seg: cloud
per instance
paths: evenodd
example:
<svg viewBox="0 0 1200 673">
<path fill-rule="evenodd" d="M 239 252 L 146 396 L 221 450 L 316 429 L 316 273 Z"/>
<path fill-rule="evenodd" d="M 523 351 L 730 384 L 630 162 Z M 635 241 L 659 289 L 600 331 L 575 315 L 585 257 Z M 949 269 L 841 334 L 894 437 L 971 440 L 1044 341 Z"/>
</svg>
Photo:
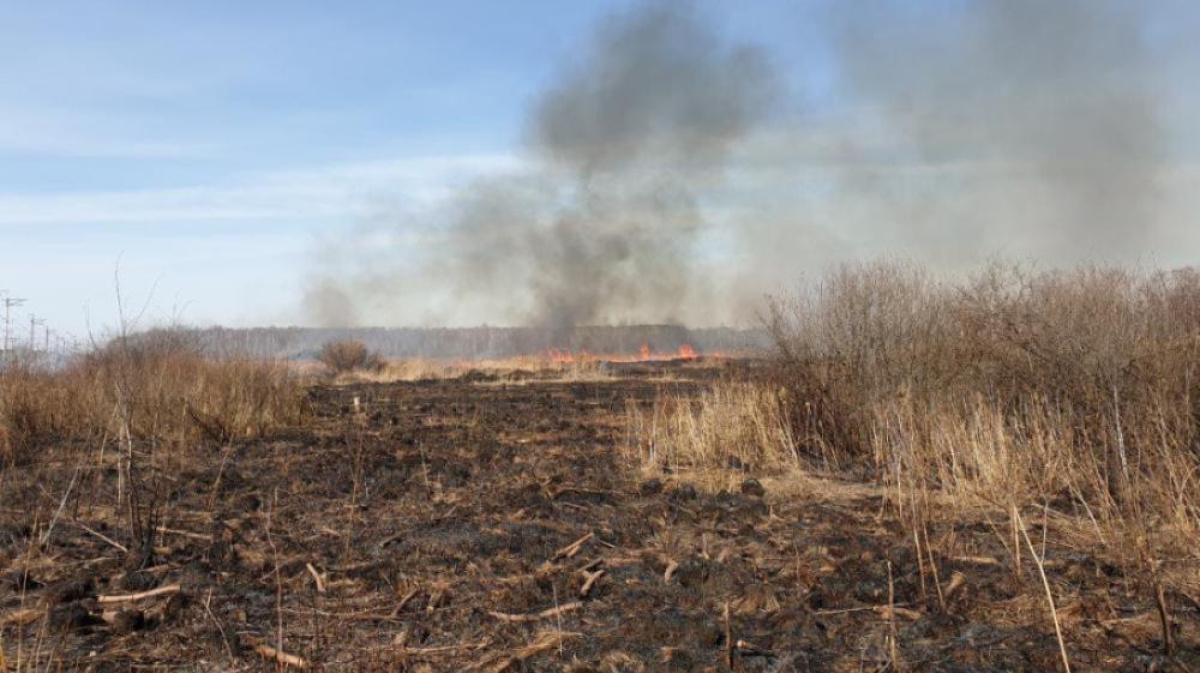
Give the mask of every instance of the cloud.
<svg viewBox="0 0 1200 673">
<path fill-rule="evenodd" d="M 149 223 L 165 225 L 190 222 L 357 220 L 371 215 L 377 201 L 402 202 L 407 209 L 418 210 L 440 200 L 460 183 L 482 172 L 502 172 L 514 169 L 519 160 L 505 154 L 482 154 L 401 158 L 272 171 L 249 175 L 238 181 L 176 188 L 42 193 L 0 192 L 0 224 L 108 223 Z"/>
</svg>

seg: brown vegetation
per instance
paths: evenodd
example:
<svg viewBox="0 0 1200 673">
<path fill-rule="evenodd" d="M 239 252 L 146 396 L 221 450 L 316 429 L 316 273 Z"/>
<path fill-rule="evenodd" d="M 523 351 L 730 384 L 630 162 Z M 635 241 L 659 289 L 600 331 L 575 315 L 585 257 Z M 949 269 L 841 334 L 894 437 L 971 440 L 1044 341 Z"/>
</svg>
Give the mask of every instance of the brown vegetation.
<svg viewBox="0 0 1200 673">
<path fill-rule="evenodd" d="M 771 302 L 767 321 L 777 347 L 771 374 L 760 385 L 727 384 L 684 404 L 667 399 L 649 422 L 643 415 L 631 416 L 645 464 L 670 471 L 722 468 L 745 462 L 778 473 L 780 466 L 792 466 L 790 476 L 816 470 L 884 485 L 892 503 L 912 531 L 918 552 L 929 546 L 930 529 L 985 523 L 1000 535 L 1020 573 L 1027 519 L 1053 523 L 1060 540 L 1129 569 L 1143 592 L 1160 603 L 1162 646 L 1171 649 L 1168 595 L 1187 604 L 1200 586 L 1200 560 L 1194 554 L 1200 521 L 1200 272 L 1191 269 L 1150 273 L 1099 267 L 1040 272 L 996 264 L 963 280 L 942 279 L 909 264 L 881 263 L 839 269 L 805 290 Z"/>
<path fill-rule="evenodd" d="M 1200 562 L 1190 544 L 1197 532 L 1195 416 L 1191 413 L 1200 286 L 1189 273 L 1142 275 L 1099 269 L 1037 275 L 998 267 L 964 282 L 947 282 L 902 264 L 840 270 L 816 288 L 773 305 L 770 322 L 779 350 L 770 361 L 608 362 L 594 372 L 508 363 L 483 370 L 419 363 L 302 382 L 283 364 L 207 356 L 182 334 L 163 332 L 116 340 L 58 370 L 19 365 L 0 375 L 0 438 L 11 445 L 0 475 L 0 648 L 16 670 L 123 670 L 196 664 L 224 669 L 302 667 L 318 670 L 743 671 L 982 670 L 1194 670 L 1200 663 Z"/>
<path fill-rule="evenodd" d="M 466 376 L 478 382 L 514 383 L 532 381 L 562 380 L 567 381 L 599 380 L 610 377 L 611 373 L 608 363 L 600 360 L 583 360 L 575 362 L 559 363 L 542 356 L 524 356 L 511 358 L 474 360 L 422 358 L 410 358 L 381 361 L 378 367 L 367 370 L 352 371 L 338 375 L 335 379 L 340 383 L 382 383 L 428 381 L 455 379 Z"/>
<path fill-rule="evenodd" d="M 224 443 L 236 438 L 258 437 L 298 421 L 303 389 L 282 364 L 236 357 L 209 358 L 181 331 L 158 331 L 132 339 L 117 339 L 59 368 L 17 362 L 0 372 L 0 436 L 7 439 L 9 462 L 30 459 L 30 452 L 51 443 L 93 443 L 112 440 L 172 444 L 205 439 Z"/>
<path fill-rule="evenodd" d="M 336 374 L 342 374 L 359 371 L 377 371 L 382 369 L 384 363 L 378 354 L 369 350 L 362 341 L 354 340 L 338 340 L 328 342 L 323 346 L 318 356 L 318 360 Z"/>
<path fill-rule="evenodd" d="M 791 401 L 791 424 L 801 445 L 836 467 L 866 466 L 905 495 L 928 490 L 1012 509 L 1047 502 L 1095 520 L 1098 534 L 1117 534 L 1127 542 L 1152 529 L 1158 554 L 1175 556 L 1200 534 L 1200 490 L 1193 481 L 1200 467 L 1200 381 L 1200 274 L 1193 270 L 1142 274 L 1120 269 L 1089 267 L 1072 271 L 1035 273 L 997 265 L 962 282 L 940 281 L 913 267 L 885 264 L 837 271 L 811 292 L 771 306 L 771 327 L 779 349 L 779 381 Z"/>
<path fill-rule="evenodd" d="M 707 483 L 715 489 L 729 486 L 730 477 L 748 468 L 759 474 L 799 476 L 801 466 L 788 415 L 788 410 L 782 399 L 771 387 L 749 382 L 727 382 L 696 394 L 663 396 L 649 411 L 630 403 L 628 411 L 632 436 L 637 439 L 629 445 L 639 453 L 634 458 L 643 468 L 653 472 L 685 472 L 689 479 Z"/>
</svg>

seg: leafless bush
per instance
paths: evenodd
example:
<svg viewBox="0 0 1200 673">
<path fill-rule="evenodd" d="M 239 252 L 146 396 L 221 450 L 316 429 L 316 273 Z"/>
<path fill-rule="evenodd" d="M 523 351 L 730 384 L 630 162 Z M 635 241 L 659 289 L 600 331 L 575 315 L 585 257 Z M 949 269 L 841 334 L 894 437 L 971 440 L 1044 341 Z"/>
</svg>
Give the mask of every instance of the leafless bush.
<svg viewBox="0 0 1200 673">
<path fill-rule="evenodd" d="M 995 264 L 963 280 L 940 280 L 913 266 L 884 263 L 838 270 L 811 289 L 771 302 L 768 325 L 777 346 L 776 383 L 790 390 L 792 428 L 801 446 L 837 465 L 867 467 L 909 497 L 932 489 L 973 502 L 1015 507 L 1050 501 L 1087 515 L 1101 537 L 1111 540 L 1123 530 L 1145 542 L 1148 530 L 1156 531 L 1159 545 L 1183 544 L 1200 530 L 1200 500 L 1194 479 L 1200 468 L 1200 275 L 1194 269 L 1148 273 L 1094 266 L 1034 273 L 1018 266 Z"/>
<path fill-rule="evenodd" d="M 357 371 L 380 371 L 385 364 L 377 353 L 370 351 L 362 341 L 354 340 L 338 340 L 325 343 L 317 359 L 337 375 Z"/>
<path fill-rule="evenodd" d="M 769 391 L 781 407 L 769 422 L 784 425 L 766 433 L 754 429 L 763 417 L 731 411 L 739 405 L 703 397 L 727 425 L 741 425 L 743 438 L 789 436 L 791 448 L 773 439 L 756 439 L 763 465 L 804 457 L 805 465 L 871 476 L 886 486 L 916 530 L 928 520 L 988 507 L 1017 519 L 1021 508 L 1047 507 L 1074 518 L 1090 540 L 1120 558 L 1134 563 L 1156 582 L 1166 570 L 1162 559 L 1187 557 L 1200 526 L 1200 271 L 1149 272 L 1094 266 L 1036 273 L 1017 265 L 994 264 L 967 277 L 943 278 L 902 262 L 842 267 L 808 288 L 770 302 L 766 323 L 777 348 L 770 376 L 758 392 L 741 389 L 743 404 Z M 692 427 L 706 424 L 705 411 L 683 405 L 650 419 L 630 414 L 641 441 L 653 440 L 655 446 L 688 446 L 697 460 L 712 452 Z"/>
<path fill-rule="evenodd" d="M 791 416 L 794 433 L 804 452 L 819 458 L 829 467 L 840 467 L 870 454 L 872 406 L 903 391 L 939 388 L 958 373 L 955 356 L 963 347 L 956 334 L 951 302 L 930 274 L 917 266 L 895 263 L 881 263 L 863 267 L 843 267 L 826 276 L 818 284 L 786 297 L 773 298 L 768 304 L 767 326 L 777 348 L 774 383 L 786 389 L 794 403 Z"/>
</svg>

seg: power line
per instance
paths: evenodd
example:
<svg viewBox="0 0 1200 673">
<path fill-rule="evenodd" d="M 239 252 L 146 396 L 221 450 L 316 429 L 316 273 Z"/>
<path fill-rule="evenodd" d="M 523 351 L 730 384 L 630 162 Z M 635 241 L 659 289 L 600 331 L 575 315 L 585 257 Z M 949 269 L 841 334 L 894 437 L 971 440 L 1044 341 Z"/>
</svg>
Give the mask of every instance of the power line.
<svg viewBox="0 0 1200 673">
<path fill-rule="evenodd" d="M 11 316 L 12 308 L 23 305 L 26 299 L 6 296 L 3 300 L 5 312 L 4 349 L 6 355 L 11 353 L 12 346 L 11 329 Z"/>
<path fill-rule="evenodd" d="M 30 314 L 30 326 L 29 347 L 30 353 L 35 353 L 36 349 L 35 330 L 37 326 L 43 326 L 47 323 L 45 319 L 38 319 L 32 314 Z"/>
</svg>

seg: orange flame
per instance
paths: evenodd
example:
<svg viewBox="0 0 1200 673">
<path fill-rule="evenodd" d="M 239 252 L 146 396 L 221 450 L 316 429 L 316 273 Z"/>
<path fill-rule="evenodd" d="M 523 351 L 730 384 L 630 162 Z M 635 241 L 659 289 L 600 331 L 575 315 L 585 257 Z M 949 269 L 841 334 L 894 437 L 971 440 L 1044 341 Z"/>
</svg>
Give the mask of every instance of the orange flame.
<svg viewBox="0 0 1200 673">
<path fill-rule="evenodd" d="M 622 362 L 653 362 L 677 360 L 689 361 L 699 359 L 700 355 L 692 345 L 684 343 L 676 351 L 666 352 L 656 352 L 647 344 L 641 344 L 636 355 L 604 354 L 600 355 L 592 354 L 585 350 L 574 352 L 568 349 L 552 348 L 539 354 L 541 360 L 558 365 L 567 365 L 579 363 L 590 363 L 599 361 Z"/>
<path fill-rule="evenodd" d="M 575 360 L 574 355 L 568 350 L 550 349 L 547 353 L 547 359 L 556 364 L 572 364 Z"/>
</svg>

